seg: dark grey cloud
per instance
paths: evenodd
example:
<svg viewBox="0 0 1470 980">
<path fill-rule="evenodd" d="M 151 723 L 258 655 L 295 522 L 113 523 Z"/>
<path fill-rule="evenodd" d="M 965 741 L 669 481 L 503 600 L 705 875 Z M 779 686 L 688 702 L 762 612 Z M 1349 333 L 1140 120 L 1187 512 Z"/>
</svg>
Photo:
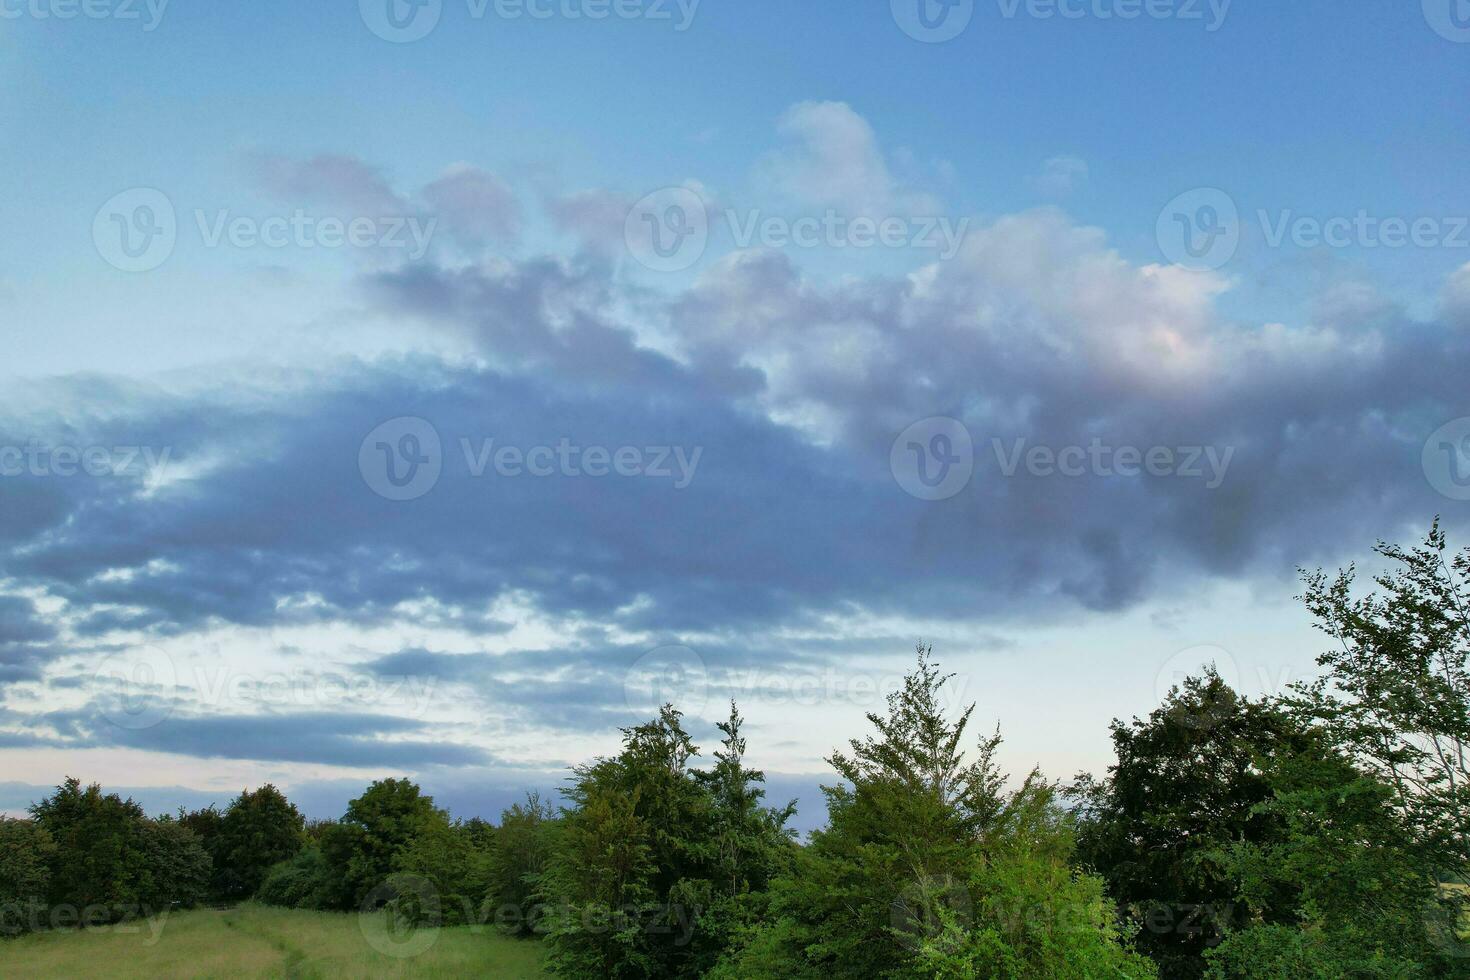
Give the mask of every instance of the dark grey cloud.
<svg viewBox="0 0 1470 980">
<path fill-rule="evenodd" d="M 82 708 L 47 712 L 10 720 L 25 727 L 10 735 L 26 744 L 72 749 L 114 747 L 173 753 L 202 758 L 311 763 L 352 767 L 391 768 L 413 771 L 423 767 L 483 765 L 493 760 L 482 748 L 447 741 L 438 733 L 430 733 L 423 722 L 382 714 L 334 712 L 305 712 L 252 715 L 225 715 L 185 716 L 158 711 L 161 720 L 141 728 L 116 723 L 113 719 L 126 717 L 115 702 L 95 701 Z M 133 703 L 133 717 L 153 718 Z"/>
</svg>

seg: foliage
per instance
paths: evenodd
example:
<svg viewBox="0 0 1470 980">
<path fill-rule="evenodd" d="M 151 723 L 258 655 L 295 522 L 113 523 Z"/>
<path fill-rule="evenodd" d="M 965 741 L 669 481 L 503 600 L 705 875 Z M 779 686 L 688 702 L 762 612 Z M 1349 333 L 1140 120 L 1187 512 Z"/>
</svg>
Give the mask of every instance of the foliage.
<svg viewBox="0 0 1470 980">
<path fill-rule="evenodd" d="M 551 962 L 557 972 L 571 976 L 644 977 L 696 977 L 705 974 L 720 954 L 752 889 L 761 887 L 791 842 L 783 829 L 792 807 L 772 811 L 761 806 L 763 774 L 744 768 L 740 718 L 733 705 L 729 720 L 720 726 L 726 736 L 712 773 L 695 773 L 688 764 L 698 753 L 673 706 L 664 706 L 656 720 L 624 730 L 622 753 L 577 769 L 566 797 L 570 800 L 540 889 L 549 906 Z"/>
<path fill-rule="evenodd" d="M 102 792 L 96 783 L 84 789 L 76 779 L 68 779 L 50 796 L 30 808 L 37 825 L 46 832 L 57 848 L 51 861 L 48 905 L 68 909 L 76 917 L 84 911 L 94 920 L 118 919 L 197 902 L 203 895 L 210 871 L 209 859 L 195 834 L 172 819 L 149 820 L 135 802 Z"/>
<path fill-rule="evenodd" d="M 388 881 L 399 855 L 421 834 L 448 821 L 447 815 L 433 806 L 432 798 L 422 795 L 418 786 L 408 779 L 386 779 L 372 783 L 361 797 L 351 801 L 341 821 L 323 829 L 320 847 L 330 874 L 321 892 L 325 907 L 346 910 L 359 908 L 374 890 Z"/>
<path fill-rule="evenodd" d="M 778 877 L 772 887 L 772 920 L 750 933 L 745 944 L 719 964 L 715 977 L 906 977 L 951 976 L 1041 977 L 1100 969 L 1117 976 L 1152 976 L 1152 966 L 1124 948 L 1099 881 L 1074 875 L 1068 865 L 1072 844 L 1067 818 L 1054 801 L 1054 790 L 1034 773 L 1013 795 L 1002 792 L 1004 778 L 994 760 L 1000 735 L 978 738 L 973 757 L 962 749 L 974 705 L 949 722 L 941 705 L 947 677 L 920 647 L 917 668 L 888 700 L 888 715 L 868 715 L 878 735 L 850 742 L 850 754 L 835 753 L 830 762 L 847 783 L 825 788 L 830 821 L 797 856 L 792 871 Z"/>
<path fill-rule="evenodd" d="M 45 908 L 51 875 L 51 863 L 55 859 L 56 847 L 48 832 L 33 821 L 0 817 L 0 936 L 10 936 L 30 928 L 37 912 Z"/>
<path fill-rule="evenodd" d="M 330 892 L 334 879 L 320 848 L 314 844 L 308 844 L 289 859 L 278 863 L 268 870 L 257 893 L 258 900 L 266 904 L 292 908 L 324 908 L 329 905 L 332 897 Z"/>
<path fill-rule="evenodd" d="M 1417 846 L 1448 875 L 1462 876 L 1470 867 L 1470 763 L 1467 759 L 1470 720 L 1470 548 L 1446 560 L 1447 538 L 1436 520 L 1422 546 L 1410 550 L 1381 543 L 1374 550 L 1396 568 L 1373 579 L 1384 592 L 1353 598 L 1355 570 L 1352 566 L 1330 578 L 1320 570 L 1305 575 L 1304 603 L 1317 619 L 1317 627 L 1337 642 L 1317 659 L 1325 674 L 1317 681 L 1296 686 L 1295 707 L 1319 724 L 1358 764 L 1390 787 Z"/>
<path fill-rule="evenodd" d="M 548 861 L 557 819 L 555 808 L 532 792 L 523 803 L 519 802 L 504 810 L 496 834 L 488 872 L 487 900 L 493 905 L 491 917 L 504 931 L 514 934 L 526 933 L 534 928 L 536 916 L 533 909 L 537 888 Z"/>
<path fill-rule="evenodd" d="M 293 856 L 302 846 L 304 839 L 304 819 L 296 807 L 273 785 L 267 784 L 253 791 L 244 791 L 232 802 L 220 820 L 212 854 L 216 863 L 216 886 L 221 897 L 229 899 L 245 898 L 255 894 L 270 867 Z"/>
<path fill-rule="evenodd" d="M 1147 719 L 1113 725 L 1112 736 L 1117 759 L 1105 782 L 1083 777 L 1071 791 L 1081 804 L 1078 863 L 1102 876 L 1139 944 L 1171 978 L 1198 976 L 1204 969 L 1203 952 L 1219 942 L 1231 924 L 1244 922 L 1248 914 L 1269 924 L 1295 921 L 1301 888 L 1288 877 L 1261 881 L 1248 911 L 1235 876 L 1222 857 L 1229 847 L 1270 847 L 1287 834 L 1283 815 L 1264 806 L 1274 791 L 1264 768 L 1272 755 L 1313 744 L 1291 717 L 1274 706 L 1240 697 L 1211 669 L 1177 687 Z"/>
<path fill-rule="evenodd" d="M 493 838 L 483 832 L 483 825 L 431 820 L 395 857 L 395 871 L 431 885 L 437 914 L 429 916 L 439 923 L 447 925 L 479 924 L 490 918 L 485 907 L 490 881 L 490 868 Z M 413 919 L 420 920 L 428 914 L 419 909 Z"/>
</svg>

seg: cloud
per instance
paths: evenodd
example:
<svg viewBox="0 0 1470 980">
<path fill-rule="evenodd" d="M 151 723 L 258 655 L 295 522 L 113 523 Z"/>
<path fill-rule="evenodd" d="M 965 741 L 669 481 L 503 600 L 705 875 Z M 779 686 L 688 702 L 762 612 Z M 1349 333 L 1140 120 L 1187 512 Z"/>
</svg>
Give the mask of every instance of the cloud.
<svg viewBox="0 0 1470 980">
<path fill-rule="evenodd" d="M 482 748 L 445 741 L 441 736 L 429 741 L 422 722 L 381 714 L 337 712 L 304 712 L 249 715 L 168 716 L 148 727 L 123 727 L 108 720 L 117 706 L 94 701 L 82 708 L 54 711 L 23 719 L 23 734 L 35 744 L 68 749 L 108 747 L 137 749 L 203 758 L 309 763 L 349 767 L 415 771 L 423 767 L 481 765 L 493 760 Z"/>
<path fill-rule="evenodd" d="M 251 170 L 260 185 L 278 198 L 293 204 L 320 205 L 349 208 L 356 213 L 383 217 L 407 212 L 407 203 L 393 191 L 380 170 L 353 156 L 328 153 L 302 160 L 271 154 L 258 154 L 250 159 Z"/>
<path fill-rule="evenodd" d="M 1086 161 L 1074 156 L 1057 156 L 1048 159 L 1043 164 L 1040 172 L 1027 178 L 1027 184 L 1041 195 L 1052 198 L 1065 197 L 1086 184 L 1089 178 L 1089 169 Z"/>
<path fill-rule="evenodd" d="M 769 156 L 761 166 L 761 176 L 771 189 L 799 206 L 837 209 L 847 215 L 877 217 L 934 214 L 940 209 L 932 197 L 902 187 L 891 171 L 871 124 L 844 102 L 802 102 L 788 109 L 778 121 L 777 130 L 787 143 Z"/>
<path fill-rule="evenodd" d="M 440 225 L 470 247 L 478 247 L 490 242 L 511 241 L 519 236 L 522 223 L 521 209 L 510 187 L 497 176 L 463 162 L 451 166 L 438 178 L 423 189 L 421 195 L 433 211 L 440 216 Z"/>
</svg>

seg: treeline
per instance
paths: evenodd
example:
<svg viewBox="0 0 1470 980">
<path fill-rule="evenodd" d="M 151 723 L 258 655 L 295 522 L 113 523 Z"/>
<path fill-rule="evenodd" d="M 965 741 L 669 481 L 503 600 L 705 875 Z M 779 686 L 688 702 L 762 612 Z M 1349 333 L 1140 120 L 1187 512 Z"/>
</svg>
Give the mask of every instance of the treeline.
<svg viewBox="0 0 1470 980">
<path fill-rule="evenodd" d="M 995 764 L 1001 736 L 971 730 L 972 707 L 954 718 L 941 709 L 947 678 L 922 647 L 915 670 L 869 721 L 872 731 L 831 755 L 837 785 L 824 788 L 829 822 L 802 842 L 786 827 L 795 807 L 767 804 L 761 772 L 748 768 L 741 718 L 734 706 L 707 764 L 672 706 L 624 733 L 619 753 L 573 770 L 559 808 L 531 796 L 495 823 L 453 820 L 407 779 L 375 782 L 336 820 L 310 824 L 273 786 L 242 794 L 229 806 L 149 820 L 135 804 L 68 781 L 21 821 L 0 821 L 0 904 L 7 908 L 103 906 L 113 916 L 159 904 L 254 899 L 283 906 L 390 914 L 409 926 L 468 925 L 543 939 L 554 971 L 567 977 L 736 978 L 1426 978 L 1470 975 L 1463 910 L 1470 857 L 1470 671 L 1470 553 L 1450 557 L 1438 525 L 1419 549 L 1378 548 L 1397 569 L 1376 579 L 1379 591 L 1356 599 L 1353 573 L 1306 575 L 1304 602 L 1334 646 L 1319 659 L 1323 678 L 1262 701 L 1242 697 L 1211 670 L 1184 683 L 1147 717 L 1113 724 L 1116 763 L 1105 776 L 1054 782 L 1035 772 L 1014 783 Z M 9 931 L 77 922 L 2 919 Z"/>
</svg>

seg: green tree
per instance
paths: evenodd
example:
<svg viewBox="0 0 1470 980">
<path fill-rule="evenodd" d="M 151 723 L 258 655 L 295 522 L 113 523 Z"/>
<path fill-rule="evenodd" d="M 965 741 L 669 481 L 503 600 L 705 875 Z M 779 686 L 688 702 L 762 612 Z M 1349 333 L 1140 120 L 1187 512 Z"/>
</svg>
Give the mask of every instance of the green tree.
<svg viewBox="0 0 1470 980">
<path fill-rule="evenodd" d="M 1250 914 L 1244 928 L 1232 931 L 1219 947 L 1206 953 L 1210 977 L 1296 976 L 1429 976 L 1432 964 L 1444 965 L 1444 950 L 1433 948 L 1432 913 L 1436 894 L 1393 806 L 1391 788 L 1357 770 L 1343 756 L 1316 748 L 1272 758 L 1266 772 L 1274 793 L 1256 809 L 1280 820 L 1284 832 L 1264 841 L 1235 841 L 1221 855 L 1222 864 L 1234 878 Z M 1265 924 L 1259 906 L 1284 892 L 1297 895 L 1297 923 Z"/>
<path fill-rule="evenodd" d="M 687 766 L 697 752 L 675 709 L 665 705 L 657 720 L 624 730 L 621 754 L 577 768 L 566 794 L 570 802 L 541 888 L 550 906 L 549 936 L 552 968 L 567 976 L 644 977 L 694 977 L 691 937 L 695 917 L 712 895 L 711 883 L 703 875 L 708 846 L 709 801 Z"/>
<path fill-rule="evenodd" d="M 436 921 L 448 925 L 476 924 L 487 920 L 486 898 L 489 888 L 493 838 L 484 833 L 484 825 L 430 820 L 395 857 L 395 871 L 431 885 L 437 910 Z"/>
<path fill-rule="evenodd" d="M 208 892 L 212 868 L 211 861 L 196 834 L 171 817 L 163 817 L 156 820 L 143 820 L 138 829 L 139 864 L 130 872 L 142 910 L 156 911 L 179 907 L 192 907 L 204 899 Z"/>
<path fill-rule="evenodd" d="M 11 936 L 29 928 L 46 906 L 51 875 L 51 863 L 55 860 L 56 847 L 48 832 L 34 821 L 0 817 L 0 937 Z"/>
<path fill-rule="evenodd" d="M 835 753 L 829 761 L 845 783 L 825 788 L 830 823 L 799 851 L 792 870 L 773 882 L 771 917 L 712 974 L 718 978 L 919 977 L 942 976 L 1048 977 L 1053 975 L 1150 976 L 1151 965 L 1124 949 L 1098 880 L 1075 876 L 1068 865 L 1072 844 L 1064 813 L 1052 801 L 1055 791 L 1034 773 L 1017 793 L 1007 794 L 995 757 L 1000 735 L 976 738 L 972 755 L 965 746 L 974 704 L 950 722 L 942 704 L 948 680 L 921 646 L 916 669 L 888 699 L 886 715 L 867 715 L 877 734 L 851 743 L 849 753 Z M 1089 961 L 1101 972 L 1086 974 Z"/>
<path fill-rule="evenodd" d="M 1232 845 L 1269 846 L 1287 835 L 1283 815 L 1261 805 L 1272 799 L 1273 787 L 1264 768 L 1275 754 L 1303 751 L 1312 741 L 1292 717 L 1275 706 L 1239 696 L 1211 669 L 1186 681 L 1144 720 L 1113 723 L 1112 738 L 1117 760 L 1105 782 L 1082 777 L 1071 791 L 1080 803 L 1078 863 L 1104 877 L 1110 894 L 1123 908 L 1129 929 L 1167 977 L 1196 977 L 1204 971 L 1204 952 L 1220 941 L 1231 924 L 1243 924 L 1249 915 L 1268 923 L 1295 922 L 1301 897 L 1297 883 L 1278 878 L 1262 882 L 1250 908 L 1242 897 L 1238 880 L 1222 856 Z"/>
<path fill-rule="evenodd" d="M 137 873 L 143 865 L 141 830 L 146 819 L 141 807 L 130 799 L 125 800 L 114 794 L 104 794 L 97 783 L 84 788 L 76 778 L 67 778 L 52 795 L 33 805 L 29 812 L 57 846 L 50 878 L 49 904 L 79 909 L 104 906 L 115 910 L 141 904 Z"/>
<path fill-rule="evenodd" d="M 1319 628 L 1335 642 L 1317 658 L 1324 675 L 1314 682 L 1296 686 L 1294 704 L 1360 765 L 1390 787 L 1416 843 L 1446 876 L 1464 877 L 1470 863 L 1470 666 L 1470 549 L 1447 558 L 1447 538 L 1436 520 L 1422 546 L 1408 550 L 1379 542 L 1375 550 L 1393 569 L 1373 579 L 1382 591 L 1354 598 L 1355 570 L 1352 566 L 1330 577 L 1320 570 L 1306 574 L 1303 600 Z"/>
<path fill-rule="evenodd" d="M 490 863 L 487 897 L 492 906 L 491 917 L 504 931 L 517 934 L 533 931 L 535 924 L 535 898 L 553 846 L 552 836 L 557 823 L 556 808 L 531 792 L 524 802 L 517 802 L 502 812 Z"/>
<path fill-rule="evenodd" d="M 372 783 L 361 797 L 351 801 L 341 821 L 322 828 L 320 847 L 331 877 L 322 890 L 322 897 L 329 908 L 356 909 L 394 873 L 397 858 L 419 835 L 437 824 L 448 824 L 448 816 L 433 805 L 433 798 L 423 795 L 417 785 L 406 779 L 386 779 Z"/>
<path fill-rule="evenodd" d="M 290 858 L 302 847 L 305 839 L 304 818 L 295 806 L 273 785 L 267 784 L 254 791 L 243 791 L 230 805 L 220 819 L 217 830 L 212 839 L 216 886 L 221 897 L 228 899 L 246 898 L 255 894 L 270 867 Z"/>
</svg>

